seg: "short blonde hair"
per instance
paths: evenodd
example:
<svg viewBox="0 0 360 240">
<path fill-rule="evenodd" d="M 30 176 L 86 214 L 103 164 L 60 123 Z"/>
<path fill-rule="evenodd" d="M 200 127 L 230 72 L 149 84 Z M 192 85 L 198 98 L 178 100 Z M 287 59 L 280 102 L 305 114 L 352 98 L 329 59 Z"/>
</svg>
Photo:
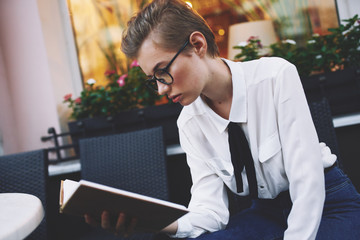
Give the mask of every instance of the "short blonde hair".
<svg viewBox="0 0 360 240">
<path fill-rule="evenodd" d="M 204 19 L 194 10 L 181 0 L 154 0 L 146 6 L 128 21 L 127 29 L 124 30 L 122 39 L 121 50 L 130 58 L 135 58 L 138 56 L 138 52 L 143 42 L 152 32 L 159 35 L 159 44 L 162 48 L 172 50 L 178 50 L 190 36 L 192 32 L 197 31 L 201 32 L 205 37 L 208 45 L 207 54 L 213 57 L 219 56 L 219 51 L 215 41 L 214 34 Z"/>
</svg>

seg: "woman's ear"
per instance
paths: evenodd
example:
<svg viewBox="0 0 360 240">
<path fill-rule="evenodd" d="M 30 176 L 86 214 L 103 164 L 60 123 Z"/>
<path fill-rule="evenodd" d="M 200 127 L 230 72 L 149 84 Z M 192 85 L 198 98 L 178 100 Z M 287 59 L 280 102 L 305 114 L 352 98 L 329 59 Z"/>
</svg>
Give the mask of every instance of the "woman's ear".
<svg viewBox="0 0 360 240">
<path fill-rule="evenodd" d="M 195 31 L 190 35 L 189 40 L 190 44 L 193 46 L 194 50 L 195 53 L 200 56 L 205 56 L 207 52 L 207 42 L 205 37 L 201 32 Z"/>
</svg>

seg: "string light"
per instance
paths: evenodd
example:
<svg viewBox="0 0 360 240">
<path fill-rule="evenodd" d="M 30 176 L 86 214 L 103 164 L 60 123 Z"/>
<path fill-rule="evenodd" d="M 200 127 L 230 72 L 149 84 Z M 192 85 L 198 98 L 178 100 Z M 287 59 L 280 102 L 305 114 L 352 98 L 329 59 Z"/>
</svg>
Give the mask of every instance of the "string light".
<svg viewBox="0 0 360 240">
<path fill-rule="evenodd" d="M 218 31 L 218 35 L 223 36 L 225 34 L 225 30 L 223 29 L 219 29 Z"/>
</svg>

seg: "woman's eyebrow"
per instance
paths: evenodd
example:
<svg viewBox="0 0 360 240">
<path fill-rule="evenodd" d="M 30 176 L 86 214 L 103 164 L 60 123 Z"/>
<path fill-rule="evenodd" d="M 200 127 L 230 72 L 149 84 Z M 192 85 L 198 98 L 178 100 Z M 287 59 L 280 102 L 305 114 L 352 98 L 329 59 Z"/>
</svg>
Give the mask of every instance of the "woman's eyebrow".
<svg viewBox="0 0 360 240">
<path fill-rule="evenodd" d="M 154 74 L 156 70 L 158 70 L 159 67 L 162 63 L 163 62 L 158 62 L 153 68 L 152 70 Z"/>
</svg>

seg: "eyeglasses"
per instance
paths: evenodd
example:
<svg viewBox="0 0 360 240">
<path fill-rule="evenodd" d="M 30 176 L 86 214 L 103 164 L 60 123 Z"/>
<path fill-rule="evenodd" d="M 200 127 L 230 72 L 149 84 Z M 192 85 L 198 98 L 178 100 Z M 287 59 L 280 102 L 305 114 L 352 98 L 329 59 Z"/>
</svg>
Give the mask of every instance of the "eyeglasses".
<svg viewBox="0 0 360 240">
<path fill-rule="evenodd" d="M 155 70 L 154 75 L 150 78 L 146 80 L 146 85 L 150 88 L 157 92 L 158 92 L 158 86 L 157 81 L 166 85 L 170 85 L 172 84 L 174 80 L 172 76 L 169 72 L 168 70 L 171 65 L 179 54 L 183 51 L 189 42 L 189 40 L 188 39 L 185 43 L 171 60 L 167 65 L 166 67 Z"/>
</svg>

